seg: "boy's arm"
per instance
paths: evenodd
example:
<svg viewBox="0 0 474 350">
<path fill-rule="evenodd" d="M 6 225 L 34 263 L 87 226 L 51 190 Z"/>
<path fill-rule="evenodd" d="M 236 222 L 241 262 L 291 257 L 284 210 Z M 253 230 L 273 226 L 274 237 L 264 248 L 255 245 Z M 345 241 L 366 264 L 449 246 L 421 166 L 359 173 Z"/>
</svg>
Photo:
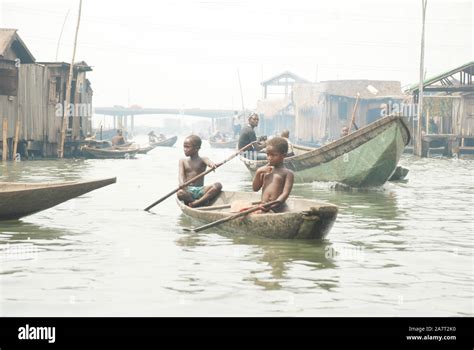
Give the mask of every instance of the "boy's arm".
<svg viewBox="0 0 474 350">
<path fill-rule="evenodd" d="M 213 163 L 210 159 L 206 157 L 203 157 L 201 158 L 205 165 L 206 164 L 208 167 L 216 169 L 215 168 L 220 164 L 217 164 Z"/>
<path fill-rule="evenodd" d="M 184 163 L 184 159 L 180 159 L 179 164 L 179 176 L 178 181 L 179 179 L 179 185 L 180 187 L 185 183 L 186 179 L 186 175 Z"/>
<path fill-rule="evenodd" d="M 281 204 L 285 203 L 291 192 L 294 181 L 294 176 L 293 172 L 288 170 L 288 172 L 286 175 L 284 186 L 283 190 L 279 197 L 275 200 L 281 202 Z"/>
<path fill-rule="evenodd" d="M 260 190 L 263 185 L 265 175 L 271 173 L 273 169 L 272 167 L 268 166 L 264 166 L 260 168 L 259 168 L 256 173 L 252 183 L 253 191 L 255 191 L 256 192 Z"/>
</svg>

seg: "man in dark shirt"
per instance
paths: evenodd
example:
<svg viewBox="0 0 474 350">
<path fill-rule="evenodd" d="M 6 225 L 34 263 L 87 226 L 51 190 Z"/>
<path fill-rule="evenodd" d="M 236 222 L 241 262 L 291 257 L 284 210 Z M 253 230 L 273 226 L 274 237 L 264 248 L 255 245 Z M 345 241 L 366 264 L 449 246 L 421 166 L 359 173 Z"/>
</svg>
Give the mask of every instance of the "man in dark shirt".
<svg viewBox="0 0 474 350">
<path fill-rule="evenodd" d="M 258 126 L 259 121 L 259 117 L 257 113 L 252 113 L 248 118 L 248 123 L 241 131 L 238 144 L 238 148 L 240 149 L 253 142 L 258 140 L 257 139 L 254 129 Z M 256 152 L 264 148 L 265 148 L 265 142 L 259 142 L 252 146 L 254 152 Z"/>
<path fill-rule="evenodd" d="M 259 117 L 256 113 L 252 113 L 248 118 L 248 123 L 241 131 L 238 144 L 238 148 L 240 149 L 253 142 L 257 140 L 256 134 L 254 130 L 258 125 L 259 121 Z M 260 143 L 253 146 L 254 149 L 257 150 L 264 149 L 265 145 Z"/>
</svg>

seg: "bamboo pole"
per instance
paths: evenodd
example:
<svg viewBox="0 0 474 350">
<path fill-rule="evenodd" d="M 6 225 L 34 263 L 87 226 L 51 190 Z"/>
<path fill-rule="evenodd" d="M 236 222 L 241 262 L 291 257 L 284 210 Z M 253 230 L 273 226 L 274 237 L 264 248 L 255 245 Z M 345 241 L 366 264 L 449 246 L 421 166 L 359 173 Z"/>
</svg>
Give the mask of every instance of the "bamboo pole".
<svg viewBox="0 0 474 350">
<path fill-rule="evenodd" d="M 80 22 L 82 5 L 82 0 L 80 0 L 79 4 L 79 8 L 77 24 L 76 28 L 74 44 L 73 49 L 73 54 L 69 72 L 66 91 L 66 97 L 64 105 L 63 120 L 61 129 L 60 142 L 58 149 L 58 158 L 63 158 L 64 154 L 64 145 L 65 141 L 66 133 L 69 117 L 69 106 L 71 95 L 71 88 L 72 82 L 75 57 L 76 52 L 77 40 Z"/>
<path fill-rule="evenodd" d="M 3 134 L 2 138 L 3 142 L 2 155 L 2 160 L 3 162 L 7 160 L 8 154 L 8 139 L 7 141 L 8 135 L 8 121 L 5 117 L 3 120 Z"/>
<path fill-rule="evenodd" d="M 244 105 L 244 100 L 242 91 L 242 87 L 241 82 L 239 69 L 237 69 L 238 78 L 240 91 L 241 98 L 242 110 L 243 111 L 245 110 Z"/>
<path fill-rule="evenodd" d="M 420 64 L 419 89 L 418 108 L 418 116 L 417 131 L 416 144 L 414 150 L 416 155 L 421 156 L 422 152 L 422 124 L 423 102 L 423 96 L 424 74 L 424 53 L 425 31 L 425 17 L 427 5 L 427 0 L 422 0 L 422 32 L 421 41 Z"/>
<path fill-rule="evenodd" d="M 355 103 L 353 109 L 350 121 L 349 122 L 348 129 L 348 133 L 351 133 L 352 127 L 353 125 L 357 131 L 358 129 L 358 128 L 355 122 L 356 113 L 359 101 L 359 99 L 360 95 L 358 91 Z"/>
<path fill-rule="evenodd" d="M 18 119 L 16 123 L 15 132 L 15 136 L 13 145 L 13 149 L 12 158 L 15 159 L 17 151 L 18 143 L 19 139 L 20 127 L 20 120 Z"/>
</svg>

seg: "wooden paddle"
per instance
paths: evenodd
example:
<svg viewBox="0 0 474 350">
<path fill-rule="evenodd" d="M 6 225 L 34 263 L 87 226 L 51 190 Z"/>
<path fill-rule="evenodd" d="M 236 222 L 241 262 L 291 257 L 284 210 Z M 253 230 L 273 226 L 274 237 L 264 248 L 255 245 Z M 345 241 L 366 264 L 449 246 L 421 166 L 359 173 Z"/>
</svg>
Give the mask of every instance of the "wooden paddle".
<svg viewBox="0 0 474 350">
<path fill-rule="evenodd" d="M 187 181 L 179 187 L 174 190 L 158 200 L 143 210 L 148 211 L 152 208 L 183 188 L 184 188 L 195 181 L 208 174 L 227 162 L 231 160 L 237 156 L 251 147 L 256 143 L 256 141 L 251 143 L 240 149 L 229 157 L 220 163 L 216 164 L 215 168 L 211 168 L 204 172 L 194 177 Z"/>
<path fill-rule="evenodd" d="M 355 122 L 355 118 L 356 112 L 358 105 L 360 95 L 358 92 L 357 95 L 353 110 L 349 126 L 348 127 L 349 130 L 348 131 L 350 134 L 353 124 L 355 128 L 357 131 L 358 129 L 358 127 Z"/>
<path fill-rule="evenodd" d="M 264 204 L 255 206 L 231 216 L 226 217 L 210 223 L 196 228 L 184 228 L 185 231 L 197 232 L 216 226 L 220 224 L 240 217 L 245 216 L 255 211 L 260 210 L 260 209 L 269 207 L 280 202 L 275 200 Z"/>
</svg>

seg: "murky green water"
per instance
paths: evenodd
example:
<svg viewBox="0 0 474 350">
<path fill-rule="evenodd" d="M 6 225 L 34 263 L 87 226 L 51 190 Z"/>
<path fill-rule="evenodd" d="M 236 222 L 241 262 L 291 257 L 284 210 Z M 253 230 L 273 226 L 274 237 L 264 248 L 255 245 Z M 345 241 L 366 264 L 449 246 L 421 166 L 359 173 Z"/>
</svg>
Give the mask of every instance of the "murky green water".
<svg viewBox="0 0 474 350">
<path fill-rule="evenodd" d="M 181 227 L 193 225 L 192 220 L 183 216 L 172 198 L 155 207 L 152 214 L 142 211 L 145 207 L 174 188 L 177 181 L 177 161 L 182 155 L 180 139 L 177 147 L 157 149 L 134 160 L 80 160 L 40 161 L 0 164 L 1 181 L 41 181 L 89 179 L 118 176 L 117 183 L 18 221 L 0 222 L 0 316 L 203 316 L 207 315 L 344 316 L 434 316 L 473 315 L 474 160 L 419 159 L 404 155 L 401 164 L 410 168 L 407 182 L 389 183 L 380 191 L 360 192 L 336 191 L 323 184 L 296 185 L 292 194 L 331 202 L 341 207 L 338 219 L 324 242 L 306 242 L 260 239 L 231 235 L 217 229 L 197 234 L 185 233 Z M 221 181 L 228 190 L 250 190 L 250 177 L 243 165 L 237 161 L 226 164 L 206 181 Z M 226 158 L 232 151 L 209 149 L 206 143 L 201 153 L 217 160 Z"/>
</svg>

